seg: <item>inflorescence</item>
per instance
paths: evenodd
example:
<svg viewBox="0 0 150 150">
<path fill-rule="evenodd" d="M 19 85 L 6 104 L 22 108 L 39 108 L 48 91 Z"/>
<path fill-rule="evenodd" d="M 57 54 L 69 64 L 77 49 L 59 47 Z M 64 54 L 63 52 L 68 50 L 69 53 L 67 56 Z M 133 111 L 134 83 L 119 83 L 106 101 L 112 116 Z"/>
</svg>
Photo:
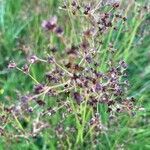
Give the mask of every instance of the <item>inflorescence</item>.
<svg viewBox="0 0 150 150">
<path fill-rule="evenodd" d="M 110 42 L 107 47 L 103 46 L 105 42 L 103 37 L 111 30 L 116 31 L 118 21 L 122 20 L 124 23 L 127 17 L 117 13 L 121 4 L 118 2 L 108 4 L 109 12 L 103 12 L 104 6 L 100 3 L 96 4 L 92 2 L 87 4 L 79 4 L 77 1 L 73 0 L 72 3 L 65 3 L 59 8 L 63 11 L 66 11 L 71 19 L 78 22 L 78 18 L 83 24 L 83 28 L 77 29 L 73 25 L 71 29 L 74 34 L 73 38 L 66 36 L 65 31 L 58 22 L 60 20 L 55 15 L 48 20 L 44 20 L 42 24 L 43 31 L 59 39 L 64 48 L 60 51 L 58 47 L 51 43 L 48 45 L 47 56 L 40 58 L 35 55 L 28 57 L 26 64 L 21 68 L 14 62 L 10 62 L 8 66 L 10 69 L 15 68 L 33 79 L 35 83 L 34 88 L 32 92 L 21 97 L 20 101 L 10 107 L 6 107 L 0 108 L 5 111 L 5 115 L 0 117 L 3 121 L 4 125 L 7 118 L 6 115 L 12 117 L 17 122 L 12 126 L 18 131 L 18 135 L 11 135 L 14 137 L 23 137 L 28 139 L 30 136 L 34 137 L 41 133 L 45 129 L 53 130 L 58 138 L 64 138 L 69 130 L 69 134 L 76 133 L 83 127 L 83 132 L 86 138 L 88 131 L 92 129 L 97 136 L 104 131 L 107 131 L 108 125 L 109 123 L 102 123 L 99 107 L 102 105 L 106 106 L 106 113 L 108 113 L 110 123 L 114 119 L 116 119 L 118 113 L 128 113 L 130 116 L 134 110 L 134 98 L 127 98 L 127 90 L 129 86 L 126 70 L 128 66 L 124 60 L 116 61 L 115 57 L 117 50 L 114 45 Z M 46 67 L 47 72 L 43 72 L 44 78 L 41 84 L 31 75 L 30 68 L 37 63 L 43 63 Z M 65 127 L 63 124 L 67 118 L 77 119 L 76 120 L 80 126 L 76 127 L 75 123 Z M 26 122 L 26 116 L 30 116 L 33 120 L 28 122 L 31 129 L 24 127 L 21 122 Z M 53 128 L 53 119 L 59 114 L 59 120 Z M 0 127 L 0 134 L 5 135 L 5 132 Z M 74 37 L 77 39 L 73 42 Z M 103 49 L 105 49 L 105 55 L 103 50 Z"/>
</svg>

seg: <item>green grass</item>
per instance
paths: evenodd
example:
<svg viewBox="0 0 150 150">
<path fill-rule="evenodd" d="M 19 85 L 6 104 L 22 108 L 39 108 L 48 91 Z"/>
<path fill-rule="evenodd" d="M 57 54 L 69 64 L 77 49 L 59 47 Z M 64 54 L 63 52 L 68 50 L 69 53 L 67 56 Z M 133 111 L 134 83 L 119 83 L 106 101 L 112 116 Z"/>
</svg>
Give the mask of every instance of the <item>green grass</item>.
<svg viewBox="0 0 150 150">
<path fill-rule="evenodd" d="M 134 96 L 137 100 L 137 106 L 141 106 L 145 108 L 143 112 L 139 112 L 136 116 L 132 118 L 127 115 L 120 115 L 118 123 L 114 126 L 109 125 L 110 127 L 107 133 L 101 135 L 100 140 L 100 145 L 97 146 L 97 149 L 108 149 L 115 150 L 119 145 L 124 144 L 125 149 L 142 150 L 146 150 L 150 149 L 150 133 L 149 129 L 150 127 L 149 123 L 150 111 L 150 105 L 149 101 L 150 95 L 150 64 L 149 60 L 150 38 L 149 34 L 142 36 L 142 31 L 150 32 L 147 22 L 150 20 L 150 15 L 146 15 L 142 18 L 140 18 L 137 12 L 139 6 L 135 6 L 133 10 L 127 10 L 127 14 L 134 13 L 128 19 L 125 25 L 129 31 L 124 33 L 124 25 L 121 21 L 119 29 L 115 34 L 111 29 L 104 39 L 106 42 L 103 51 L 103 55 L 102 65 L 107 58 L 107 47 L 109 42 L 114 42 L 118 51 L 114 59 L 117 60 L 121 58 L 125 59 L 128 63 L 129 67 L 128 71 L 129 75 L 130 87 L 129 96 Z M 23 64 L 25 61 L 24 57 L 34 53 L 39 55 L 37 56 L 44 56 L 44 50 L 49 42 L 46 37 L 41 28 L 41 21 L 50 17 L 51 15 L 56 14 L 61 17 L 65 14 L 57 9 L 59 4 L 58 0 L 40 0 L 42 1 L 32 0 L 27 1 L 21 0 L 2 0 L 0 3 L 0 91 L 4 90 L 4 92 L 0 92 L 0 103 L 13 104 L 18 97 L 18 90 L 23 94 L 31 90 L 34 82 L 28 77 L 17 71 L 10 72 L 7 68 L 8 61 L 14 59 L 19 64 Z M 45 132 L 36 139 L 31 139 L 30 141 L 26 141 L 23 139 L 19 139 L 19 141 L 10 141 L 0 136 L 0 150 L 9 149 L 14 149 L 19 150 L 23 149 L 27 150 L 46 149 L 55 149 L 56 139 L 50 139 L 49 134 Z M 71 21 L 68 21 L 69 25 L 66 25 L 63 19 L 59 21 L 62 25 L 66 26 L 65 31 L 75 43 L 79 40 L 75 33 L 77 28 L 81 26 L 81 22 L 78 22 L 69 15 Z M 86 144 L 83 144 L 83 126 L 79 122 L 75 122 L 78 129 L 77 139 L 74 139 L 75 143 L 74 149 L 87 149 L 91 149 L 90 145 L 86 148 Z M 43 65 L 37 64 L 32 67 L 32 74 L 37 80 L 42 81 L 43 75 L 42 73 L 45 69 Z M 100 112 L 102 116 L 102 121 L 108 124 L 108 120 L 105 106 L 100 106 Z M 52 38 L 51 43 L 57 43 L 58 47 L 62 48 L 56 38 Z M 71 148 L 71 142 L 68 137 L 67 147 L 64 145 L 63 149 Z M 86 111 L 82 115 L 85 120 L 89 117 Z M 24 47 L 30 48 L 28 52 L 26 52 Z M 138 42 L 141 37 L 143 37 L 142 43 Z M 83 111 L 85 106 L 81 106 Z M 105 69 L 104 65 L 101 69 Z M 57 116 L 54 120 L 58 120 Z M 45 147 L 49 144 L 49 148 Z M 80 145 L 77 144 L 81 141 Z M 142 6 L 142 3 L 138 4 Z"/>
</svg>

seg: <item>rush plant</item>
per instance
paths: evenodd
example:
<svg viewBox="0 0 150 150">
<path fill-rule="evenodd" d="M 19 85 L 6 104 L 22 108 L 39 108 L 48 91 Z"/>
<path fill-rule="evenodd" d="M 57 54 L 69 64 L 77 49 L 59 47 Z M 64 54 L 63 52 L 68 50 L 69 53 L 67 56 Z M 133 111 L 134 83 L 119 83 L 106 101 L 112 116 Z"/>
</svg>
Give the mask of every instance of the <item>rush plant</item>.
<svg viewBox="0 0 150 150">
<path fill-rule="evenodd" d="M 128 29 L 128 10 L 134 6 L 131 4 L 125 9 L 126 5 L 118 1 L 108 1 L 106 4 L 101 1 L 85 1 L 81 2 L 74 0 L 62 3 L 60 6 L 59 11 L 64 13 L 65 17 L 65 20 L 62 19 L 55 14 L 41 23 L 42 32 L 45 34 L 45 38 L 48 42 L 43 51 L 43 57 L 33 54 L 27 57 L 25 63 L 21 66 L 14 61 L 11 61 L 8 65 L 8 69 L 16 69 L 33 80 L 34 86 L 32 90 L 28 93 L 20 94 L 20 96 L 16 102 L 10 106 L 0 104 L 0 112 L 3 112 L 0 116 L 1 123 L 0 126 L 0 135 L 6 137 L 11 140 L 12 139 L 18 140 L 22 137 L 28 143 L 32 139 L 42 136 L 46 136 L 47 148 L 54 149 L 58 148 L 63 149 L 78 149 L 83 147 L 88 148 L 101 148 L 101 137 L 105 135 L 109 149 L 110 148 L 120 148 L 124 145 L 118 145 L 117 141 L 113 142 L 116 144 L 111 145 L 107 137 L 108 132 L 112 126 L 116 125 L 121 115 L 125 115 L 129 117 L 134 117 L 139 109 L 135 104 L 135 97 L 128 97 L 128 89 L 130 85 L 128 81 L 128 66 L 126 62 L 129 56 L 128 52 L 132 44 L 133 38 L 120 46 L 117 39 L 122 38 L 121 31 L 124 28 L 125 36 L 129 36 L 126 32 Z M 40 64 L 44 65 L 44 70 L 42 73 L 43 79 L 39 81 L 37 80 L 38 74 L 32 76 L 32 67 Z M 143 19 L 143 9 L 135 16 Z M 133 36 L 141 22 L 139 21 L 133 31 Z M 119 53 L 124 53 L 126 57 L 120 57 Z M 62 25 L 61 20 L 66 22 L 66 27 Z M 133 17 L 131 12 L 129 17 Z M 71 30 L 69 34 L 68 29 Z"/>
</svg>

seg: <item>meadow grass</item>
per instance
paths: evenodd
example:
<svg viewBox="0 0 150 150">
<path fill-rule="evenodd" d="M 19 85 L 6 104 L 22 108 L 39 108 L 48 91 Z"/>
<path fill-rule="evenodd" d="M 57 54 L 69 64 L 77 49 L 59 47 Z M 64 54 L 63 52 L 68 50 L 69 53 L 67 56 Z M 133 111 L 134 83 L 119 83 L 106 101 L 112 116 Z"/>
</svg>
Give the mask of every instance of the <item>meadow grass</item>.
<svg viewBox="0 0 150 150">
<path fill-rule="evenodd" d="M 119 30 L 114 33 L 113 28 L 103 37 L 102 37 L 105 42 L 103 46 L 101 65 L 101 71 L 106 69 L 105 61 L 107 60 L 107 48 L 109 43 L 113 41 L 115 44 L 115 48 L 119 49 L 115 56 L 115 60 L 123 59 L 127 61 L 128 65 L 129 78 L 130 86 L 128 96 L 134 96 L 136 99 L 136 105 L 144 108 L 144 111 L 139 112 L 133 117 L 126 115 L 122 115 L 118 116 L 118 122 L 116 126 L 109 125 L 108 131 L 100 136 L 100 144 L 97 149 L 119 149 L 121 146 L 126 149 L 145 150 L 150 148 L 150 135 L 149 126 L 150 108 L 149 98 L 150 96 L 150 66 L 149 57 L 150 53 L 149 51 L 150 47 L 149 45 L 150 41 L 149 32 L 149 14 L 143 14 L 142 17 L 137 13 L 140 5 L 144 5 L 144 1 L 138 2 L 133 6 L 129 4 L 125 14 L 128 18 L 126 23 L 121 22 L 118 26 Z M 24 76 L 21 72 L 15 71 L 10 71 L 7 67 L 9 61 L 14 60 L 20 65 L 26 62 L 24 58 L 31 54 L 36 54 L 41 57 L 45 55 L 44 50 L 49 42 L 46 37 L 41 28 L 41 24 L 42 20 L 46 19 L 56 14 L 60 17 L 60 24 L 65 27 L 65 32 L 75 44 L 81 38 L 76 36 L 76 32 L 79 28 L 83 28 L 81 21 L 77 22 L 69 11 L 68 16 L 58 9 L 58 7 L 62 2 L 58 0 L 40 0 L 42 1 L 32 0 L 27 1 L 21 0 L 2 0 L 0 3 L 0 103 L 7 105 L 17 102 L 18 95 L 20 94 L 26 93 L 32 89 L 34 81 L 30 77 Z M 0 137 L 0 149 L 14 149 L 18 150 L 23 149 L 56 149 L 57 139 L 50 138 L 50 134 L 54 134 L 46 131 L 36 138 L 32 138 L 28 141 L 21 139 L 18 141 L 12 141 L 4 137 Z M 90 137 L 83 135 L 83 126 L 76 120 L 66 120 L 69 122 L 76 125 L 79 130 L 76 139 L 75 139 L 74 135 L 70 135 L 74 139 L 75 143 L 73 147 L 69 136 L 62 149 L 93 149 L 88 145 L 84 144 L 84 140 L 90 140 Z M 33 77 L 40 81 L 43 79 L 43 73 L 47 68 L 42 64 L 33 65 L 31 72 Z M 100 112 L 103 122 L 108 122 L 108 119 L 105 106 L 101 105 Z M 84 104 L 81 109 L 82 118 L 84 118 L 84 122 L 90 116 L 85 108 Z M 51 43 L 57 43 L 57 45 L 60 49 L 60 54 L 63 47 L 55 37 L 51 37 Z M 51 123 L 55 125 L 59 119 L 59 114 L 53 118 L 54 122 Z M 129 31 L 124 33 L 124 29 Z M 73 104 L 72 105 L 74 109 L 76 109 Z M 92 135 L 92 131 L 88 132 Z"/>
</svg>

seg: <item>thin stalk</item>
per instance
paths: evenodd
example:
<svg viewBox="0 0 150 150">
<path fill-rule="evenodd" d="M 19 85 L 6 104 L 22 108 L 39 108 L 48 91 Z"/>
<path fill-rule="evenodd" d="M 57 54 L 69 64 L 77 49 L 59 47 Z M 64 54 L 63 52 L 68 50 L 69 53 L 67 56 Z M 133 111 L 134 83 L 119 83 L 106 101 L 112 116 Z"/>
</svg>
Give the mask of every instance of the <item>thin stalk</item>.
<svg viewBox="0 0 150 150">
<path fill-rule="evenodd" d="M 24 129 L 18 119 L 14 113 L 13 112 L 13 116 L 19 128 L 24 132 Z"/>
<path fill-rule="evenodd" d="M 35 83 L 40 84 L 31 74 L 27 73 L 27 74 Z M 26 74 L 23 70 L 18 67 L 16 67 L 16 69 L 24 73 L 25 74 Z"/>
<path fill-rule="evenodd" d="M 55 64 L 65 72 L 69 75 L 72 76 L 74 75 L 60 65 L 55 61 Z"/>
</svg>

